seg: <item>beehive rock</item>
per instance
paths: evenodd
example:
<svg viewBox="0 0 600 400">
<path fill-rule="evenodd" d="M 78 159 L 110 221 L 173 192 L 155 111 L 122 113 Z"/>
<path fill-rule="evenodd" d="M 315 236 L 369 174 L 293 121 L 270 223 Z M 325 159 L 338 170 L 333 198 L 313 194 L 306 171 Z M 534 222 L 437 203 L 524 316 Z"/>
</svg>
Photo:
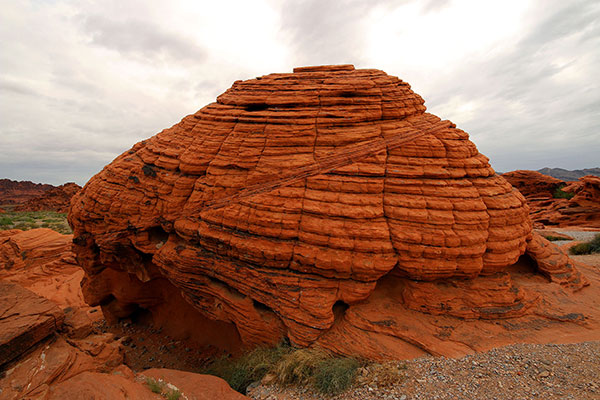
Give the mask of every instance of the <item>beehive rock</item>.
<svg viewBox="0 0 600 400">
<path fill-rule="evenodd" d="M 375 69 L 356 70 L 352 65 L 295 68 L 294 73 L 274 74 L 236 83 L 213 103 L 151 138 L 135 145 L 94 176 L 73 199 L 69 219 L 74 231 L 74 251 L 86 274 L 83 285 L 85 299 L 113 317 L 124 317 L 142 303 L 146 307 L 169 300 L 152 288 L 153 282 L 166 277 L 196 309 L 208 317 L 234 324 L 244 345 L 272 343 L 287 335 L 297 346 L 314 344 L 348 308 L 367 300 L 383 276 L 393 276 L 394 282 L 405 282 L 404 298 L 397 304 L 424 302 L 406 291 L 419 291 L 420 282 L 454 281 L 501 274 L 524 254 L 533 233 L 524 197 L 493 170 L 462 129 L 427 112 L 423 100 L 402 80 Z M 510 276 L 499 278 L 506 293 L 497 307 L 513 306 L 512 316 L 525 314 L 536 298 L 511 287 Z M 564 282 L 577 290 L 587 283 L 573 267 Z M 478 296 L 475 284 L 472 299 L 461 303 L 464 307 L 493 306 L 488 299 Z M 475 319 L 482 311 L 465 312 Z"/>
</svg>

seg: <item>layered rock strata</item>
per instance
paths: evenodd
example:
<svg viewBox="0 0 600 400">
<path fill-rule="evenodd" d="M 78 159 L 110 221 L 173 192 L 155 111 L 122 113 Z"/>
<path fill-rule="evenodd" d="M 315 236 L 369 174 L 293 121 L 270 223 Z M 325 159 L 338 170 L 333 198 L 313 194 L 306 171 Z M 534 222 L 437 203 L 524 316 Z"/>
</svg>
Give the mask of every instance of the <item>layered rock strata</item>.
<svg viewBox="0 0 600 400">
<path fill-rule="evenodd" d="M 464 132 L 451 123 L 426 112 L 423 99 L 404 82 L 379 70 L 357 70 L 351 65 L 296 68 L 292 74 L 274 74 L 236 83 L 213 103 L 153 137 L 135 145 L 103 169 L 73 198 L 69 221 L 74 231 L 74 250 L 85 273 L 83 293 L 90 304 L 101 305 L 108 318 L 124 317 L 140 306 L 150 308 L 169 299 L 153 288 L 164 277 L 204 316 L 234 325 L 244 346 L 273 343 L 287 335 L 296 346 L 319 343 L 340 352 L 353 352 L 350 340 L 366 328 L 340 322 L 381 293 L 380 286 L 392 285 L 401 296 L 394 295 L 395 307 L 429 315 L 443 315 L 453 318 L 515 318 L 530 313 L 538 305 L 539 296 L 513 286 L 508 269 L 527 251 L 546 275 L 561 274 L 560 283 L 576 292 L 588 283 L 566 258 L 540 251 L 529 243 L 534 239 L 525 198 L 494 170 Z M 460 300 L 452 290 L 451 309 L 436 305 L 435 293 L 449 283 L 470 295 Z M 406 335 L 392 332 L 383 324 L 378 335 L 410 343 Z M 340 332 L 346 326 L 343 340 L 327 332 Z M 561 264 L 545 268 L 547 260 Z"/>
<path fill-rule="evenodd" d="M 28 181 L 15 181 L 8 179 L 0 179 L 0 204 L 19 204 L 27 201 L 42 194 L 46 191 L 55 187 L 48 184 L 35 183 Z"/>
<path fill-rule="evenodd" d="M 534 222 L 545 225 L 562 227 L 575 226 L 590 228 L 600 228 L 600 178 L 591 175 L 582 177 L 576 182 L 566 182 L 534 171 L 518 170 L 501 175 L 524 195 L 530 208 L 530 217 Z"/>
<path fill-rule="evenodd" d="M 70 202 L 74 194 L 78 192 L 81 188 L 80 186 L 71 182 L 46 191 L 40 195 L 30 199 L 26 202 L 15 208 L 15 211 L 39 211 L 50 210 L 62 213 L 67 213 L 69 208 Z"/>
</svg>

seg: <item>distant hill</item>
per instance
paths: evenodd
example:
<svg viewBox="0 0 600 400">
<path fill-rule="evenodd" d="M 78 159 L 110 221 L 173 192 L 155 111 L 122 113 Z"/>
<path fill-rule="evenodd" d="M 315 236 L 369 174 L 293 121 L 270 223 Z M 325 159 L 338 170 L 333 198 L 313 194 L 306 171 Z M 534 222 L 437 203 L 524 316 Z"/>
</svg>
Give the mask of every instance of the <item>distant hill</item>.
<svg viewBox="0 0 600 400">
<path fill-rule="evenodd" d="M 541 173 L 564 181 L 573 181 L 577 180 L 581 177 L 588 175 L 600 176 L 600 168 L 593 168 L 577 170 L 568 170 L 560 168 L 549 168 L 548 167 L 537 170 Z"/>
<path fill-rule="evenodd" d="M 53 185 L 36 183 L 28 181 L 15 181 L 8 179 L 0 179 L 0 204 L 19 204 L 39 195 L 55 187 Z"/>
</svg>

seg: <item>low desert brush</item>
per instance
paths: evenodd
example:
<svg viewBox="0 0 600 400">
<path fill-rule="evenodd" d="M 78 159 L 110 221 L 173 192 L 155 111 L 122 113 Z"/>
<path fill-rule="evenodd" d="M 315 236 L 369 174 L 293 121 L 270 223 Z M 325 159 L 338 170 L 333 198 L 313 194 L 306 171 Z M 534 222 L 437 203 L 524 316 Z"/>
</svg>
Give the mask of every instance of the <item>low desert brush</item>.
<svg viewBox="0 0 600 400">
<path fill-rule="evenodd" d="M 600 253 L 600 234 L 597 234 L 591 241 L 577 244 L 573 246 L 569 250 L 569 252 L 574 255 L 580 255 L 596 253 Z"/>
</svg>

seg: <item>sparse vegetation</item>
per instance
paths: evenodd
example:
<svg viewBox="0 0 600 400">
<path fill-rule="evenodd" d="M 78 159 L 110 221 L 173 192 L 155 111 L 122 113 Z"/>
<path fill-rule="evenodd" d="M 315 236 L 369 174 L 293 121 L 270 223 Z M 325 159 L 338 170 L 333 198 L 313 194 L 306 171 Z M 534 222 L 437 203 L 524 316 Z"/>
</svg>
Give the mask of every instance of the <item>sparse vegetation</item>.
<svg viewBox="0 0 600 400">
<path fill-rule="evenodd" d="M 555 236 L 549 235 L 544 235 L 543 237 L 548 240 L 551 241 L 556 241 L 565 240 L 569 240 L 562 237 Z"/>
<path fill-rule="evenodd" d="M 162 393 L 164 385 L 164 383 L 156 380 L 153 378 L 147 378 L 146 380 L 146 384 L 151 391 L 158 394 Z"/>
<path fill-rule="evenodd" d="M 340 393 L 350 388 L 354 381 L 361 362 L 353 358 L 335 357 L 321 349 L 299 349 L 283 344 L 270 348 L 259 348 L 237 359 L 223 358 L 217 360 L 202 372 L 218 376 L 226 380 L 232 388 L 241 393 L 245 394 L 247 388 L 250 384 L 261 380 L 265 383 L 277 383 L 283 385 L 290 385 L 309 386 L 318 392 L 326 394 L 335 394 Z"/>
<path fill-rule="evenodd" d="M 356 375 L 357 370 L 360 365 L 356 359 L 350 358 L 328 358 L 328 359 L 321 361 L 317 366 L 314 376 L 314 386 L 319 392 L 327 394 L 338 394 L 348 389 L 352 384 Z"/>
<path fill-rule="evenodd" d="M 562 185 L 556 189 L 553 193 L 553 197 L 556 198 L 560 199 L 562 198 L 566 199 L 570 199 L 575 196 L 574 195 L 573 193 L 563 191 L 562 189 L 566 186 L 564 185 Z"/>
<path fill-rule="evenodd" d="M 291 348 L 285 344 L 281 344 L 271 348 L 258 348 L 236 359 L 232 359 L 228 357 L 223 357 L 218 359 L 202 372 L 220 377 L 227 381 L 232 388 L 241 393 L 245 394 L 246 389 L 250 383 L 261 380 L 270 370 L 270 369 L 280 361 L 283 356 L 291 352 Z"/>
<path fill-rule="evenodd" d="M 570 254 L 576 255 L 580 255 L 596 253 L 600 253 L 600 234 L 597 234 L 591 241 L 582 243 L 572 246 L 569 250 Z"/>
<path fill-rule="evenodd" d="M 170 388 L 168 384 L 161 380 L 157 380 L 153 378 L 146 378 L 146 384 L 150 390 L 154 393 L 159 394 L 163 397 L 168 400 L 176 400 L 180 399 L 181 395 L 180 391 L 176 389 Z"/>
<path fill-rule="evenodd" d="M 0 218 L 0 230 L 16 229 L 27 230 L 38 228 L 49 228 L 63 234 L 68 234 L 72 233 L 71 229 L 68 224 L 65 214 L 52 211 L 20 212 L 7 208 Z"/>
</svg>

